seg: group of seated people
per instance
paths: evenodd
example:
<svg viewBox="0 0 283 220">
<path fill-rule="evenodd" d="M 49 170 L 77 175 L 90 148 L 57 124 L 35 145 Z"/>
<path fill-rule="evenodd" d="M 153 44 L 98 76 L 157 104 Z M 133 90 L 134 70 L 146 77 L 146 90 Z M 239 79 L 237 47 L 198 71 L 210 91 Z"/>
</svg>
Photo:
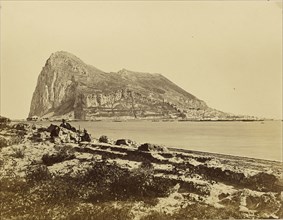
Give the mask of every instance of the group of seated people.
<svg viewBox="0 0 283 220">
<path fill-rule="evenodd" d="M 62 127 L 72 131 L 75 132 L 77 131 L 75 127 L 71 126 L 68 122 L 67 123 L 65 119 L 62 119 L 62 124 L 61 122 L 60 127 Z"/>
<path fill-rule="evenodd" d="M 51 133 L 51 137 L 57 137 L 59 136 L 60 128 L 61 127 L 77 133 L 79 137 L 79 142 L 84 142 L 82 141 L 90 142 L 91 140 L 90 134 L 89 134 L 85 128 L 82 133 L 80 130 L 76 130 L 76 128 L 70 125 L 71 124 L 65 121 L 67 120 L 63 119 L 61 125 L 60 123 L 60 127 L 56 126 L 53 127 L 50 132 Z"/>
</svg>

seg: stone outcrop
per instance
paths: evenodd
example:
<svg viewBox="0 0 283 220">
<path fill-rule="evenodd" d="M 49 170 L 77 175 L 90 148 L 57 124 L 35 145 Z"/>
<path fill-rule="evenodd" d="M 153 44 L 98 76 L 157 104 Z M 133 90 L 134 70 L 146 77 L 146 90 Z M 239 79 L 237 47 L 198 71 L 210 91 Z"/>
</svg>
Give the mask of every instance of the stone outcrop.
<svg viewBox="0 0 283 220">
<path fill-rule="evenodd" d="M 82 120 L 86 119 L 90 120 L 99 118 L 112 117 L 121 117 L 144 118 L 158 117 L 167 118 L 178 118 L 182 114 L 196 118 L 201 118 L 205 113 L 214 112 L 203 101 L 182 89 L 160 74 L 155 74 L 135 72 L 124 69 L 115 73 L 115 72 L 106 73 L 90 65 L 85 64 L 82 60 L 69 53 L 60 51 L 55 53 L 50 56 L 42 70 L 38 78 L 37 85 L 32 98 L 29 115 L 29 119 L 35 116 L 42 118 L 63 118 L 78 119 Z M 210 115 L 212 117 L 217 114 L 224 117 L 228 114 L 213 110 L 216 112 Z"/>
<path fill-rule="evenodd" d="M 141 145 L 138 148 L 139 151 L 158 152 L 166 152 L 169 150 L 166 147 L 152 144 L 148 143 L 145 143 Z"/>
<path fill-rule="evenodd" d="M 115 145 L 122 146 L 128 146 L 137 147 L 137 144 L 133 141 L 129 139 L 118 139 L 117 141 L 116 139 Z"/>
</svg>

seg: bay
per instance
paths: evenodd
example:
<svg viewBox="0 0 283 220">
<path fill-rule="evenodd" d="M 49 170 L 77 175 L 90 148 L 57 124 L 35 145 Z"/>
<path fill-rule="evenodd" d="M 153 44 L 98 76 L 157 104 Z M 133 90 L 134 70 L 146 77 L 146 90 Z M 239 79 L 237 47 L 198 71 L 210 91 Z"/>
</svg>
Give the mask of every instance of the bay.
<svg viewBox="0 0 283 220">
<path fill-rule="evenodd" d="M 176 121 L 172 122 L 130 121 L 114 122 L 110 121 L 75 121 L 70 123 L 77 128 L 86 129 L 94 138 L 98 138 L 103 134 L 114 140 L 123 138 L 127 139 L 131 139 L 139 143 L 150 143 L 162 145 L 169 147 L 215 153 L 225 154 L 271 160 L 282 161 L 282 121 L 270 121 L 242 122 L 238 121 L 228 122 L 194 122 L 188 121 L 184 122 Z M 46 125 L 51 122 L 38 122 Z M 54 124 L 59 124 L 60 122 L 56 123 L 52 122 Z"/>
</svg>

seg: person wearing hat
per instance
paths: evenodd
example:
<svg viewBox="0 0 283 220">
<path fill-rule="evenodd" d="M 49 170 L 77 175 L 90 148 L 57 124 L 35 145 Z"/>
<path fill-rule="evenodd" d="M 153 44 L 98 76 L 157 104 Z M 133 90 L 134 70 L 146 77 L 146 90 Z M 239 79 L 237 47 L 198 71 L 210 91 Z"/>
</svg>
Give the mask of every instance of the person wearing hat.
<svg viewBox="0 0 283 220">
<path fill-rule="evenodd" d="M 90 142 L 91 140 L 90 133 L 89 135 L 86 129 L 84 129 L 83 134 L 81 136 L 81 141 L 83 141 Z"/>
<path fill-rule="evenodd" d="M 65 129 L 72 130 L 72 126 L 68 123 L 67 123 L 65 119 L 62 119 L 62 124 L 61 122 L 60 127 L 67 128 Z"/>
</svg>

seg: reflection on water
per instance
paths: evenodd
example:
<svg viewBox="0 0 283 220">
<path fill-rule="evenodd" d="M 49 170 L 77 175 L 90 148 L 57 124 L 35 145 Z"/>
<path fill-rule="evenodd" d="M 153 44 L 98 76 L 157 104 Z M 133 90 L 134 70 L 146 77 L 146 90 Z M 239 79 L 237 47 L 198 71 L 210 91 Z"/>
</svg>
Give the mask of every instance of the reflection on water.
<svg viewBox="0 0 283 220">
<path fill-rule="evenodd" d="M 148 142 L 158 144 L 162 144 L 171 147 L 218 153 L 236 155 L 273 160 L 282 161 L 282 121 L 252 122 L 161 122 L 141 121 L 119 122 L 108 122 L 98 121 L 96 122 L 71 122 L 75 127 L 86 128 L 92 136 L 97 138 L 102 135 L 106 135 L 113 139 L 128 138 L 136 141 L 140 143 Z M 40 122 L 43 124 L 49 124 L 49 122 Z"/>
</svg>

